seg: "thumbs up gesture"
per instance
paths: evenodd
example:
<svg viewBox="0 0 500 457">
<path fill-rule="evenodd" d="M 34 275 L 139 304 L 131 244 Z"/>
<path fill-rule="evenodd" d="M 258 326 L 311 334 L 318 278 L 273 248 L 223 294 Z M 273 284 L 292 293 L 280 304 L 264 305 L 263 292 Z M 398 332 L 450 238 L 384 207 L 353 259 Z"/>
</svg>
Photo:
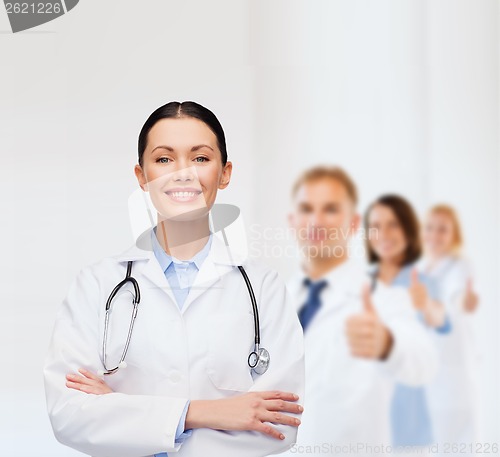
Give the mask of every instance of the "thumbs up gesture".
<svg viewBox="0 0 500 457">
<path fill-rule="evenodd" d="M 421 312 L 426 323 L 433 328 L 440 328 L 445 324 L 446 318 L 446 311 L 444 305 L 440 302 L 431 298 L 428 293 L 426 286 L 419 279 L 417 270 L 414 268 L 411 272 L 410 286 L 408 290 L 413 304 L 414 308 Z"/>
<path fill-rule="evenodd" d="M 478 295 L 474 292 L 473 288 L 472 279 L 468 279 L 465 292 L 463 303 L 464 311 L 473 313 L 472 312 L 476 311 L 479 303 L 479 299 Z"/>
<path fill-rule="evenodd" d="M 373 304 L 369 286 L 367 284 L 362 291 L 362 300 L 363 308 L 361 313 L 348 317 L 346 324 L 346 334 L 351 353 L 354 357 L 358 357 L 372 359 L 385 359 L 391 351 L 393 340 L 391 333 L 383 323 L 380 318 Z"/>
<path fill-rule="evenodd" d="M 411 278 L 409 290 L 413 305 L 416 309 L 420 311 L 424 311 L 428 307 L 428 303 L 429 299 L 427 290 L 425 286 L 419 279 L 417 270 L 414 268 L 411 272 Z"/>
</svg>

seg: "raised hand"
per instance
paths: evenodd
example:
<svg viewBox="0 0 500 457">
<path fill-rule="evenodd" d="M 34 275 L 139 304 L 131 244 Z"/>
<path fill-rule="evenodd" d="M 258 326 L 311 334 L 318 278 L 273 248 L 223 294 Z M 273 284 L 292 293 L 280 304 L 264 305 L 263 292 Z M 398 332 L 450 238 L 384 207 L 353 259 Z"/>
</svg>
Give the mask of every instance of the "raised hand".
<svg viewBox="0 0 500 457">
<path fill-rule="evenodd" d="M 418 273 L 414 267 L 411 272 L 411 277 L 409 291 L 412 301 L 414 307 L 418 310 L 423 312 L 428 306 L 429 297 L 426 286 L 419 280 Z"/>
<path fill-rule="evenodd" d="M 391 333 L 381 320 L 373 304 L 369 286 L 366 284 L 362 291 L 362 296 L 363 308 L 361 312 L 348 318 L 346 324 L 346 334 L 352 356 L 371 359 L 385 359 L 391 351 L 393 340 Z"/>
<path fill-rule="evenodd" d="M 473 287 L 472 279 L 468 279 L 466 286 L 465 295 L 464 294 L 463 304 L 464 310 L 471 313 L 476 311 L 479 303 L 479 299 L 478 295 L 474 292 Z"/>
<path fill-rule="evenodd" d="M 426 323 L 431 327 L 438 329 L 444 325 L 446 321 L 446 311 L 444 305 L 439 301 L 431 298 L 429 295 L 425 284 L 420 281 L 417 270 L 414 267 L 411 272 L 410 286 L 408 290 L 414 307 L 416 309 L 421 313 Z"/>
</svg>

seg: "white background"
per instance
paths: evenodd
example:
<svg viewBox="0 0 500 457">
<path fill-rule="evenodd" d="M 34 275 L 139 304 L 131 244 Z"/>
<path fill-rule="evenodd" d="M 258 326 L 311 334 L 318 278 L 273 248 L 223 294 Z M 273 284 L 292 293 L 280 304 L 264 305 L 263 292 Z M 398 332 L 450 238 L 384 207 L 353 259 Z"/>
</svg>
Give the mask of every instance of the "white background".
<svg viewBox="0 0 500 457">
<path fill-rule="evenodd" d="M 240 205 L 246 227 L 286 228 L 290 186 L 297 174 L 310 164 L 335 163 L 345 167 L 359 183 L 362 209 L 382 192 L 399 192 L 411 200 L 421 215 L 432 202 L 445 201 L 457 206 L 464 224 L 468 256 L 474 264 L 476 287 L 482 298 L 477 320 L 478 342 L 481 355 L 482 441 L 499 442 L 499 283 L 499 90 L 499 4 L 494 0 L 248 1 L 179 1 L 83 0 L 69 14 L 31 31 L 11 34 L 6 13 L 0 5 L 0 57 L 1 249 L 0 278 L 2 294 L 0 326 L 0 455 L 12 457 L 34 455 L 41 457 L 71 456 L 77 453 L 56 443 L 45 412 L 42 369 L 56 311 L 78 269 L 107 255 L 118 253 L 134 242 L 128 221 L 127 198 L 137 187 L 133 173 L 138 133 L 149 113 L 168 100 L 195 100 L 215 111 L 225 129 L 234 172 L 231 186 L 220 195 L 220 201 Z M 271 257 L 261 259 L 288 276 L 296 266 L 290 259 Z"/>
</svg>

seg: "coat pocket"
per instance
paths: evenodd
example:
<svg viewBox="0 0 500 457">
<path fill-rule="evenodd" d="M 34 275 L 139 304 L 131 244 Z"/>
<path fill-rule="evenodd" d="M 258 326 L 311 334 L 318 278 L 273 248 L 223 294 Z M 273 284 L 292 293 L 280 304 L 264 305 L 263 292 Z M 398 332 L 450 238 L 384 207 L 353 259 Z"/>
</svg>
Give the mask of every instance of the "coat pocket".
<svg viewBox="0 0 500 457">
<path fill-rule="evenodd" d="M 208 323 L 207 373 L 212 382 L 218 389 L 245 392 L 249 390 L 253 384 L 253 380 L 248 362 L 248 357 L 254 346 L 254 324 L 253 315 L 249 313 L 222 313 L 211 316 Z"/>
</svg>

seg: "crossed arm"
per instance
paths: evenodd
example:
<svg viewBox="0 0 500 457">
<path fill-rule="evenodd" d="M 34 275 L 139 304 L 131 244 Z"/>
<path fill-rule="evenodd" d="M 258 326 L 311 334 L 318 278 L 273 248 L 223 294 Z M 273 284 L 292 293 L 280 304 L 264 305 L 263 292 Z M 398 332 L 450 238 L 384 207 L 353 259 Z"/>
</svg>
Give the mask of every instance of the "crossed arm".
<svg viewBox="0 0 500 457">
<path fill-rule="evenodd" d="M 206 428 L 221 430 L 238 430 L 257 431 L 277 439 L 284 440 L 285 436 L 269 423 L 288 425 L 296 427 L 300 425 L 300 420 L 285 413 L 301 414 L 304 408 L 296 402 L 299 398 L 296 394 L 278 391 L 267 391 L 265 392 L 252 392 L 225 399 L 215 400 L 194 400 L 190 402 L 185 424 L 185 429 Z M 78 374 L 66 374 L 66 387 L 95 395 L 103 395 L 114 392 L 103 379 L 88 370 L 80 368 Z"/>
</svg>

